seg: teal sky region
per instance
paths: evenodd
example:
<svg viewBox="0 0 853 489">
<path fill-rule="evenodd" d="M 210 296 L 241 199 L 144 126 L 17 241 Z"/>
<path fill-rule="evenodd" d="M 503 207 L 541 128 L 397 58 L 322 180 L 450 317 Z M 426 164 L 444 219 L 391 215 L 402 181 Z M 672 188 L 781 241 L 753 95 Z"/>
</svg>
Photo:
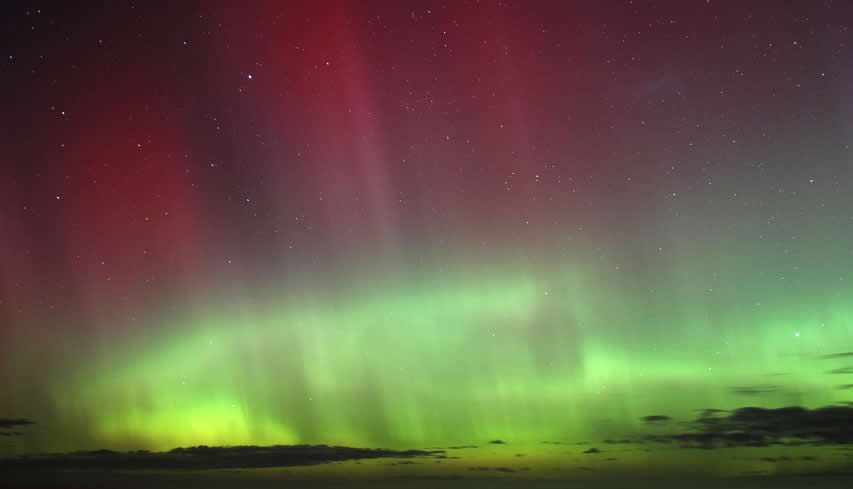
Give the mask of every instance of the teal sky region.
<svg viewBox="0 0 853 489">
<path fill-rule="evenodd" d="M 255 2 L 239 7 L 228 2 L 147 5 L 5 7 L 0 127 L 0 463 L 104 468 L 111 451 L 126 452 L 116 463 L 183 471 L 181 447 L 215 447 L 254 482 L 325 478 L 466 481 L 478 479 L 602 482 L 644 478 L 783 477 L 850 473 L 853 450 L 853 234 L 849 44 L 845 4 L 797 2 L 773 10 L 751 2 L 454 3 L 374 2 Z M 335 446 L 280 452 L 285 469 L 257 461 L 258 446 Z"/>
</svg>

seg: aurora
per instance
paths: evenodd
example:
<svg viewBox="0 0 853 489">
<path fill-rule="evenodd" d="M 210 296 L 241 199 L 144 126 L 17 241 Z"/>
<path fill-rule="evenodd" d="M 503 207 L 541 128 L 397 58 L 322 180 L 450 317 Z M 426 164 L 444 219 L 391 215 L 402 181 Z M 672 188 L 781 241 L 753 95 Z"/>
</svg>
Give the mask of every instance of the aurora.
<svg viewBox="0 0 853 489">
<path fill-rule="evenodd" d="M 0 462 L 9 483 L 112 486 L 126 479 L 142 486 L 277 486 L 295 479 L 305 484 L 492 486 L 677 487 L 791 485 L 808 478 L 842 486 L 849 481 L 853 443 L 853 290 L 849 96 L 848 6 L 803 2 L 769 10 L 757 4 L 608 2 L 580 6 L 554 2 L 371 2 L 214 2 L 149 5 L 4 7 L 0 188 Z"/>
</svg>

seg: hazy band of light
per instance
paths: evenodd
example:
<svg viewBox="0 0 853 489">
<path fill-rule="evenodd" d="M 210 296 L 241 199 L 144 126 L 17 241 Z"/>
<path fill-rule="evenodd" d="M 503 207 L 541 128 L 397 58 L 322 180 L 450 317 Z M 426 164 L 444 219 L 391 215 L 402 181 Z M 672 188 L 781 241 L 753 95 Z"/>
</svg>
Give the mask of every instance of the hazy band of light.
<svg viewBox="0 0 853 489">
<path fill-rule="evenodd" d="M 601 292 L 583 287 L 596 281 L 592 275 L 557 269 L 550 275 L 519 273 L 483 280 L 461 273 L 406 283 L 405 278 L 370 289 L 369 282 L 338 299 L 279 292 L 278 299 L 232 304 L 210 304 L 160 318 L 164 326 L 88 352 L 86 359 L 59 376 L 49 389 L 57 424 L 86 427 L 64 445 L 53 442 L 57 449 L 78 448 L 80 444 L 125 449 L 163 449 L 193 445 L 319 443 L 400 448 L 479 442 L 498 438 L 532 446 L 544 440 L 598 440 L 624 437 L 643 430 L 642 416 L 659 413 L 686 420 L 705 408 L 730 409 L 746 404 L 819 406 L 846 399 L 826 375 L 827 364 L 814 359 L 830 345 L 843 345 L 850 315 L 845 305 L 824 303 L 810 312 L 794 301 L 788 309 L 733 311 L 727 316 L 751 323 L 749 329 L 724 326 L 725 321 L 696 317 L 679 326 L 653 313 L 656 306 L 645 292 L 632 299 L 600 284 Z M 734 392 L 736 386 L 777 383 L 771 374 L 784 373 L 784 387 L 755 399 Z M 701 310 L 703 300 L 681 296 L 680 308 Z M 35 435 L 26 441 L 48 443 Z"/>
</svg>

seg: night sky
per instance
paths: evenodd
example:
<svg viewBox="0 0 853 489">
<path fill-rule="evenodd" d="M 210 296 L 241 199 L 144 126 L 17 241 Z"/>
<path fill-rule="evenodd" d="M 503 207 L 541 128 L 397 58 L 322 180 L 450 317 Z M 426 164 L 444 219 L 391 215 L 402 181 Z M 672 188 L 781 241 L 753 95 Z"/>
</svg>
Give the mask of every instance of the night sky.
<svg viewBox="0 0 853 489">
<path fill-rule="evenodd" d="M 850 472 L 853 468 L 853 266 L 853 4 L 840 1 L 762 2 L 689 0 L 668 2 L 387 1 L 263 1 L 6 3 L 0 11 L 0 455 L 10 465 L 21 455 L 95 450 L 164 452 L 174 448 L 322 444 L 340 447 L 334 456 L 289 457 L 290 474 L 344 477 L 473 478 L 602 480 L 608 477 L 755 476 Z M 354 448 L 388 450 L 368 457 Z"/>
</svg>

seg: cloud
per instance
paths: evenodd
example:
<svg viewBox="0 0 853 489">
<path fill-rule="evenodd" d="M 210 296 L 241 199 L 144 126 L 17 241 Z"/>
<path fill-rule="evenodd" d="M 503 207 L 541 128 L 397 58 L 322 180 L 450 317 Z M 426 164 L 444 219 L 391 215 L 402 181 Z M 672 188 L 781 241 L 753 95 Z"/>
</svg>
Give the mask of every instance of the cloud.
<svg viewBox="0 0 853 489">
<path fill-rule="evenodd" d="M 469 471 L 495 471 L 508 473 L 515 472 L 515 470 L 511 468 L 507 467 L 494 467 L 477 466 L 473 467 L 469 467 Z M 526 471 L 526 468 L 522 469 Z"/>
<path fill-rule="evenodd" d="M 779 462 L 788 462 L 796 459 L 785 456 L 780 456 L 778 457 L 763 457 L 759 459 L 762 461 L 774 463 Z M 799 460 L 808 461 L 815 461 L 819 458 L 815 456 L 803 456 L 798 458 Z"/>
<path fill-rule="evenodd" d="M 313 465 L 341 461 L 366 459 L 393 458 L 407 459 L 440 456 L 444 451 L 407 450 L 403 451 L 319 445 L 272 446 L 198 447 L 178 448 L 165 452 L 117 452 L 109 450 L 101 450 L 0 459 L 0 468 L 20 468 L 39 469 L 48 468 L 101 469 L 210 469 L 251 468 Z"/>
<path fill-rule="evenodd" d="M 20 426 L 36 424 L 31 420 L 24 418 L 0 418 L 0 429 L 10 429 L 16 426 Z"/>
<path fill-rule="evenodd" d="M 649 415 L 642 418 L 644 422 L 649 423 L 653 423 L 670 421 L 672 418 L 668 416 L 664 415 Z"/>
<path fill-rule="evenodd" d="M 843 353 L 838 353 L 820 356 L 819 359 L 833 359 L 840 358 L 853 357 L 853 352 L 841 352 Z"/>
<path fill-rule="evenodd" d="M 832 370 L 826 373 L 833 374 L 853 374 L 853 366 L 849 366 L 847 367 L 843 367 Z"/>
<path fill-rule="evenodd" d="M 730 388 L 730 391 L 735 394 L 746 395 L 758 395 L 778 391 L 778 386 L 771 384 L 758 384 L 760 385 L 742 386 L 735 386 Z"/>
<path fill-rule="evenodd" d="M 461 446 L 451 446 L 447 448 L 450 449 L 457 450 L 460 449 L 475 449 L 479 447 L 472 445 L 463 445 Z"/>
<path fill-rule="evenodd" d="M 647 441 L 659 443 L 670 443 L 673 441 L 670 437 L 653 435 L 647 435 L 642 438 L 640 442 L 647 442 Z"/>
<path fill-rule="evenodd" d="M 504 440 L 496 439 L 488 442 L 488 443 L 493 444 L 505 444 Z"/>
<path fill-rule="evenodd" d="M 811 410 L 801 407 L 789 407 L 774 409 L 746 407 L 735 410 L 726 415 L 718 410 L 706 410 L 692 424 L 696 431 L 670 435 L 662 435 L 655 438 L 673 440 L 685 448 L 756 447 L 775 445 L 807 445 L 853 444 L 853 406 L 829 406 Z"/>
<path fill-rule="evenodd" d="M 779 457 L 763 457 L 759 459 L 762 461 L 774 463 L 777 462 L 784 462 L 789 461 L 792 459 L 786 456 L 781 456 Z"/>
<path fill-rule="evenodd" d="M 594 448 L 589 448 L 589 449 L 584 451 L 583 453 L 586 454 L 596 454 L 601 453 L 599 449 L 592 447 Z"/>
<path fill-rule="evenodd" d="M 603 441 L 603 443 L 608 444 L 629 444 L 633 443 L 632 441 L 627 439 L 619 440 L 612 440 L 608 439 Z"/>
<path fill-rule="evenodd" d="M 464 476 L 456 474 L 446 475 L 428 475 L 408 474 L 403 475 L 396 475 L 389 477 L 389 479 L 396 480 L 420 480 L 443 481 L 450 481 L 463 480 L 466 478 Z"/>
<path fill-rule="evenodd" d="M 853 389 L 853 384 L 847 384 L 843 385 L 839 385 L 838 389 L 843 390 L 849 389 Z"/>
<path fill-rule="evenodd" d="M 727 410 L 712 408 L 707 408 L 702 410 L 702 414 L 705 415 L 712 415 L 721 413 L 728 412 Z"/>
</svg>

